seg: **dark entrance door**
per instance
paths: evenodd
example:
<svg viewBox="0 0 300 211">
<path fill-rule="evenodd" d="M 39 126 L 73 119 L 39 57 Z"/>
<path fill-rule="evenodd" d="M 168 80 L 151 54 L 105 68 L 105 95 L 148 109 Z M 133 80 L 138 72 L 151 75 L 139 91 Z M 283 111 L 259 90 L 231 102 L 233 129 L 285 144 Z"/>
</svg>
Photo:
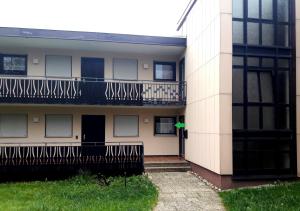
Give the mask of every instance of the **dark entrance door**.
<svg viewBox="0 0 300 211">
<path fill-rule="evenodd" d="M 103 82 L 104 76 L 104 59 L 102 58 L 94 58 L 82 57 L 81 60 L 81 77 L 85 78 L 88 80 L 95 80 L 96 77 L 97 79 L 98 80 L 102 80 Z"/>
<path fill-rule="evenodd" d="M 104 145 L 105 141 L 105 116 L 103 115 L 82 115 L 82 138 L 83 154 L 87 155 L 99 155 L 105 153 Z"/>
<path fill-rule="evenodd" d="M 180 128 L 179 131 L 179 155 L 180 157 L 184 157 L 185 153 L 185 141 L 184 132 L 184 128 Z M 185 121 L 185 120 L 184 116 L 179 116 L 179 122 L 184 123 Z"/>
<path fill-rule="evenodd" d="M 82 81 L 84 81 L 81 88 L 83 101 L 84 101 L 89 104 L 101 104 L 105 102 L 106 101 L 105 96 L 106 83 L 104 81 L 103 83 L 104 77 L 104 59 L 102 58 L 94 58 L 82 57 L 81 60 L 81 73 Z"/>
</svg>

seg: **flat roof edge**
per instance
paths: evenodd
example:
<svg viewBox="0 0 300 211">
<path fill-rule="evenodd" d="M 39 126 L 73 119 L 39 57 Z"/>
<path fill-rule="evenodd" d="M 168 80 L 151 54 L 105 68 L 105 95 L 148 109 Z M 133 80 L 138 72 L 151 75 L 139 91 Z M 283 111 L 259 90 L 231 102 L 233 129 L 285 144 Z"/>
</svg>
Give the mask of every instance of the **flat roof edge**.
<svg viewBox="0 0 300 211">
<path fill-rule="evenodd" d="M 177 29 L 176 29 L 178 32 L 184 23 L 187 17 L 197 1 L 198 0 L 190 0 L 182 15 L 179 20 L 177 24 Z"/>
<path fill-rule="evenodd" d="M 186 47 L 186 38 L 176 37 L 151 36 L 145 35 L 120 34 L 114 33 L 91 32 L 59 30 L 41 29 L 24 28 L 6 27 L 0 27 L 0 37 L 10 37 L 33 38 L 56 39 L 69 40 L 88 41 L 109 42 L 120 43 L 137 44 L 154 45 L 169 46 L 173 46 Z"/>
</svg>

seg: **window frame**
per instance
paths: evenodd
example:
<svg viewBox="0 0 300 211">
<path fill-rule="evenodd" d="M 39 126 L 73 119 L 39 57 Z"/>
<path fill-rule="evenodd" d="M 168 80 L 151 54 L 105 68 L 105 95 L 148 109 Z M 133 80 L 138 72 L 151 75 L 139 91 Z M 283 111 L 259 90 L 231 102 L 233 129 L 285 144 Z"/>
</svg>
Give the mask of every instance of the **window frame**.
<svg viewBox="0 0 300 211">
<path fill-rule="evenodd" d="M 139 115 L 131 115 L 127 114 L 129 115 L 114 115 L 113 120 L 113 137 L 119 138 L 126 137 L 139 137 L 140 123 Z M 137 117 L 137 135 L 135 136 L 130 135 L 128 136 L 124 135 L 126 136 L 122 135 L 116 135 L 116 118 L 121 116 L 125 117 L 123 116 Z"/>
<path fill-rule="evenodd" d="M 28 138 L 28 124 L 29 126 L 28 121 L 28 114 L 26 113 L 1 113 L 0 116 L 3 115 L 24 115 L 26 118 L 26 136 L 0 136 L 0 139 L 9 138 Z"/>
<path fill-rule="evenodd" d="M 177 127 L 176 129 L 175 125 L 177 121 L 177 116 L 154 116 L 154 136 L 177 136 Z M 162 119 L 160 118 L 172 118 L 174 121 L 174 129 L 175 127 L 174 133 L 157 133 L 156 128 L 156 124 L 158 119 Z"/>
<path fill-rule="evenodd" d="M 154 61 L 153 64 L 153 75 L 154 81 L 176 81 L 176 62 L 172 61 Z M 172 70 L 173 74 L 172 79 L 161 79 L 157 78 L 156 73 L 156 65 L 170 65 L 172 66 Z"/>
<path fill-rule="evenodd" d="M 0 74 L 5 75 L 25 75 L 25 76 L 27 75 L 28 67 L 28 56 L 24 54 L 1 54 L 0 52 Z M 25 60 L 25 70 L 21 71 L 22 70 L 13 70 L 9 72 L 5 70 L 4 69 L 4 57 L 17 57 L 24 58 Z"/>
<path fill-rule="evenodd" d="M 73 130 L 74 124 L 74 119 L 73 114 L 45 114 L 45 133 L 44 137 L 47 138 L 73 138 L 73 134 L 74 128 Z M 71 118 L 71 136 L 47 136 L 47 116 L 70 116 Z"/>
<path fill-rule="evenodd" d="M 73 57 L 70 55 L 62 55 L 52 54 L 49 54 L 45 55 L 45 73 L 44 71 L 45 77 L 54 78 L 72 78 L 73 76 Z M 71 68 L 70 76 L 48 76 L 47 73 L 47 57 L 50 57 L 48 56 L 53 56 L 60 57 L 58 56 L 65 57 L 70 57 L 70 70 Z"/>
<path fill-rule="evenodd" d="M 138 80 L 138 75 L 139 77 L 138 71 L 139 73 L 138 69 L 139 71 L 139 64 L 138 59 L 130 58 L 113 58 L 112 63 L 112 71 L 113 79 L 118 80 Z M 124 79 L 116 78 L 115 73 L 115 61 L 118 60 L 129 60 L 134 61 L 132 60 L 136 61 L 136 78 L 134 79 Z"/>
</svg>

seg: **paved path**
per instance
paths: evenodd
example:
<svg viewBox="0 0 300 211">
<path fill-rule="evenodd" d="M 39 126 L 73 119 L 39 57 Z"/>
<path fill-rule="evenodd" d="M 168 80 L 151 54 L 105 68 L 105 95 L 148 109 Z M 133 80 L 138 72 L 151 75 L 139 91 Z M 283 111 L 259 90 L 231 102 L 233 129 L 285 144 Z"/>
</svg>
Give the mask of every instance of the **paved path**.
<svg viewBox="0 0 300 211">
<path fill-rule="evenodd" d="M 154 211 L 169 211 L 174 210 L 185 211 L 220 210 L 224 210 L 221 200 L 216 192 L 206 185 L 200 180 L 192 174 L 187 172 L 166 172 L 162 173 L 149 173 L 149 177 L 159 188 L 159 200 L 157 205 Z"/>
</svg>

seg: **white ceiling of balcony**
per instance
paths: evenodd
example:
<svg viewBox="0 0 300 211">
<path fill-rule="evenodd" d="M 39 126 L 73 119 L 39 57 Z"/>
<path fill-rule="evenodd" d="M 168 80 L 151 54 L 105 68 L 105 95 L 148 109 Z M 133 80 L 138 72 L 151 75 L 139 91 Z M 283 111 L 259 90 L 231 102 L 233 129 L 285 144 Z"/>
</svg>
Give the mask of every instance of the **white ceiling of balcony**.
<svg viewBox="0 0 300 211">
<path fill-rule="evenodd" d="M 181 56 L 185 49 L 185 46 L 172 46 L 152 45 L 138 44 L 120 43 L 108 42 L 92 41 L 70 40 L 39 38 L 10 37 L 0 37 L 0 48 L 39 48 L 56 49 L 94 51 L 116 53 L 144 54 L 149 55 L 176 56 Z"/>
</svg>

